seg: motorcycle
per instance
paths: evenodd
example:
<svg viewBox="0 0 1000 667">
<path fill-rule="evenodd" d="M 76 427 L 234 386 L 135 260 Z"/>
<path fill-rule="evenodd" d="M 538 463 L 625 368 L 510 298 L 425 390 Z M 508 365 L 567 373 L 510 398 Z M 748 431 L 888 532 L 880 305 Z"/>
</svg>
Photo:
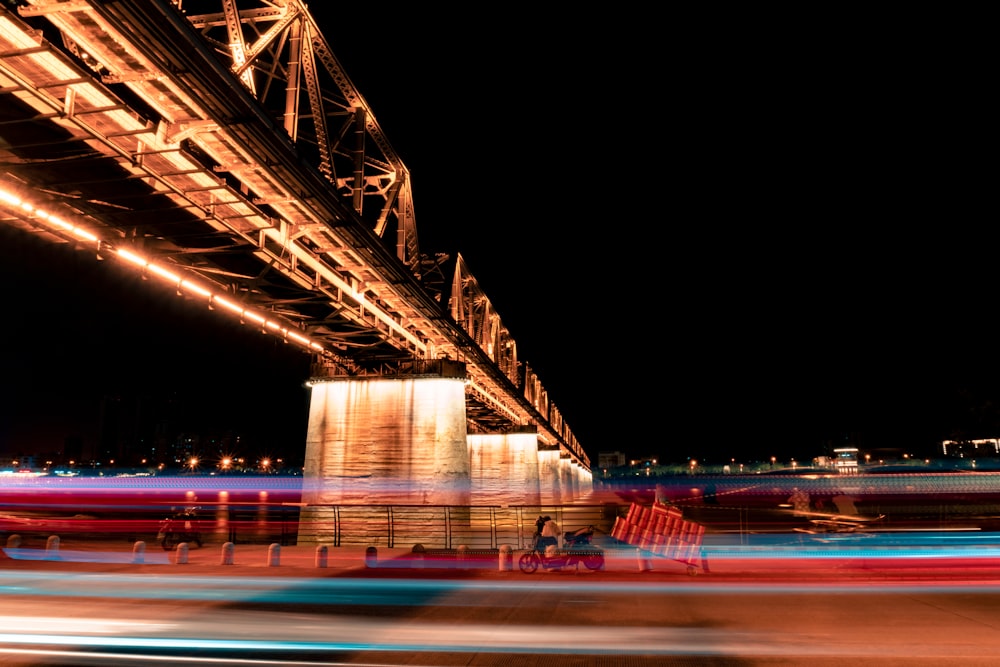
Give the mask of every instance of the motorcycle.
<svg viewBox="0 0 1000 667">
<path fill-rule="evenodd" d="M 194 543 L 199 549 L 202 545 L 201 535 L 198 528 L 195 508 L 189 508 L 163 520 L 160 524 L 157 539 L 165 551 L 173 550 L 179 543 Z"/>
<path fill-rule="evenodd" d="M 593 525 L 571 532 L 565 532 L 563 541 L 565 546 L 561 549 L 548 550 L 539 547 L 539 536 L 536 535 L 529 551 L 519 557 L 519 569 L 526 574 L 535 573 L 539 567 L 546 569 L 558 569 L 582 563 L 588 570 L 599 570 L 604 568 L 605 560 L 603 550 L 591 544 L 594 531 Z"/>
</svg>

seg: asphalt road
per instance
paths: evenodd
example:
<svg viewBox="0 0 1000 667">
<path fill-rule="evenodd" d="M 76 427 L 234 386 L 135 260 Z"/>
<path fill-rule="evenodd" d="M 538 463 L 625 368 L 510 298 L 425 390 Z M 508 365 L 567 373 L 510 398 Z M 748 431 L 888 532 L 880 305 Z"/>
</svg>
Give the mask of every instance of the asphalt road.
<svg viewBox="0 0 1000 667">
<path fill-rule="evenodd" d="M 147 552 L 140 563 L 125 543 L 73 545 L 64 542 L 58 550 L 6 550 L 0 560 L 0 665 L 148 665 L 152 664 L 273 665 L 695 665 L 995 665 L 1000 654 L 1000 567 L 992 556 L 976 559 L 903 558 L 885 561 L 869 550 L 838 558 L 754 557 L 742 552 L 709 559 L 707 571 L 671 561 L 642 558 L 634 549 L 609 550 L 605 570 L 567 569 L 525 574 L 496 560 L 418 560 L 408 550 L 378 550 L 376 561 L 360 547 L 330 548 L 322 559 L 315 547 L 237 546 L 228 563 L 218 544 L 190 550 L 182 563 L 177 553 Z"/>
</svg>

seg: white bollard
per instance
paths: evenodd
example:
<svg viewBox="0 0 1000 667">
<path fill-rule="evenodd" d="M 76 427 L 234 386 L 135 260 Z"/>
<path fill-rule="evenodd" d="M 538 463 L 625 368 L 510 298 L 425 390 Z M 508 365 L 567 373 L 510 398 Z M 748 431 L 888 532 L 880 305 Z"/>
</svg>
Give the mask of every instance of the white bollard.
<svg viewBox="0 0 1000 667">
<path fill-rule="evenodd" d="M 365 564 L 366 568 L 374 568 L 378 567 L 378 557 L 377 548 L 374 546 L 370 546 L 366 548 L 365 559 Z"/>
<path fill-rule="evenodd" d="M 180 542 L 175 549 L 175 564 L 188 564 L 189 546 L 187 542 Z"/>
<path fill-rule="evenodd" d="M 48 536 L 46 550 L 46 557 L 51 559 L 59 557 L 60 537 L 55 535 Z"/>
<path fill-rule="evenodd" d="M 140 564 L 144 563 L 144 557 L 146 545 L 144 541 L 136 541 L 133 546 L 132 553 L 132 562 L 135 564 Z"/>
<path fill-rule="evenodd" d="M 411 551 L 412 558 L 411 567 L 420 569 L 424 568 L 425 563 L 426 549 L 423 544 L 419 543 L 414 545 Z"/>
<path fill-rule="evenodd" d="M 318 568 L 327 568 L 328 552 L 328 547 L 324 545 L 317 545 L 315 552 L 315 566 Z"/>
<path fill-rule="evenodd" d="M 280 566 L 280 544 L 276 543 L 272 543 L 268 548 L 267 557 L 267 567 L 275 567 Z"/>
<path fill-rule="evenodd" d="M 8 536 L 6 546 L 10 549 L 17 549 L 21 547 L 22 541 L 22 537 L 18 534 L 13 534 Z"/>
<path fill-rule="evenodd" d="M 500 546 L 498 567 L 500 572 L 512 571 L 513 566 L 513 551 L 511 545 L 505 544 Z"/>
<path fill-rule="evenodd" d="M 467 545 L 459 545 L 456 550 L 457 553 L 458 567 L 463 569 L 468 567 L 467 563 L 468 557 L 468 549 Z"/>
<path fill-rule="evenodd" d="M 234 543 L 230 542 L 227 542 L 222 545 L 220 565 L 234 565 Z"/>
<path fill-rule="evenodd" d="M 638 568 L 640 572 L 649 571 L 653 569 L 652 564 L 650 559 L 645 557 L 641 549 L 636 549 L 636 552 Z"/>
</svg>

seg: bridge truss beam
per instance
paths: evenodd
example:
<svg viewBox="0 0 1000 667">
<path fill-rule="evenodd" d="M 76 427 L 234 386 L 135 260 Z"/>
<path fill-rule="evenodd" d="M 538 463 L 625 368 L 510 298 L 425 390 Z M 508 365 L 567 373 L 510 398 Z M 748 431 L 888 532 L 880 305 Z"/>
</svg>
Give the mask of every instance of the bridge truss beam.
<svg viewBox="0 0 1000 667">
<path fill-rule="evenodd" d="M 526 381 L 503 329 L 503 345 L 494 349 L 445 309 L 444 298 L 428 278 L 442 262 L 419 254 L 408 173 L 301 2 L 186 1 L 183 5 L 165 0 L 31 0 L 18 17 L 0 8 L 0 176 L 19 199 L 39 204 L 36 209 L 18 208 L 1 220 L 60 240 L 80 243 L 80 238 L 42 222 L 40 211 L 94 229 L 96 253 L 119 249 L 150 258 L 150 262 L 266 313 L 282 328 L 316 343 L 311 351 L 329 372 L 356 374 L 418 358 L 451 357 L 467 364 L 471 397 L 481 428 L 516 428 L 536 424 L 543 444 L 558 445 L 586 467 L 590 465 L 568 427 L 556 428 L 523 391 L 537 385 L 537 378 Z M 299 114 L 299 95 L 305 95 L 309 114 Z M 392 226 L 397 229 L 395 245 L 383 238 Z"/>
</svg>

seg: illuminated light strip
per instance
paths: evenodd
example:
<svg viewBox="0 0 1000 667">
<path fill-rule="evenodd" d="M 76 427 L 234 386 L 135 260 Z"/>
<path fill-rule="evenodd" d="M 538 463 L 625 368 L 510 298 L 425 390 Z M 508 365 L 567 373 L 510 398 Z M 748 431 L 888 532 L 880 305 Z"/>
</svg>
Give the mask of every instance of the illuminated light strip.
<svg viewBox="0 0 1000 667">
<path fill-rule="evenodd" d="M 321 353 L 328 352 L 322 345 L 298 333 L 241 306 L 229 301 L 205 288 L 184 278 L 125 249 L 113 249 L 120 257 L 158 276 L 164 280 L 174 284 L 180 289 L 192 292 L 207 299 L 210 305 L 221 305 L 243 319 L 248 319 L 301 345 Z M 0 201 L 7 203 L 10 207 L 16 209 L 47 223 L 59 231 L 70 234 L 79 239 L 96 245 L 99 250 L 102 243 L 100 238 L 87 230 L 67 222 L 40 209 L 10 192 L 0 188 Z M 420 349 L 425 349 L 424 344 L 393 320 L 365 300 L 363 293 L 358 293 L 344 283 L 343 288 L 393 329 L 412 342 Z"/>
<path fill-rule="evenodd" d="M 204 297 L 212 304 L 217 304 L 223 306 L 243 319 L 248 320 L 260 325 L 264 331 L 270 331 L 294 340 L 301 345 L 322 351 L 322 346 L 272 320 L 268 320 L 265 316 L 222 298 L 204 287 L 183 278 L 177 274 L 142 257 L 130 251 L 116 248 L 115 252 L 123 259 L 175 285 L 180 289 L 185 289 Z"/>
<path fill-rule="evenodd" d="M 0 201 L 7 203 L 11 208 L 16 209 L 47 223 L 61 231 L 68 233 L 82 240 L 97 244 L 100 238 L 85 229 L 76 226 L 33 206 L 33 205 L 8 191 L 0 188 Z"/>
<path fill-rule="evenodd" d="M 249 320 L 261 325 L 263 331 L 280 335 L 295 342 L 300 345 L 322 353 L 327 351 L 322 345 L 255 312 L 247 309 L 216 294 L 203 286 L 189 280 L 126 249 L 111 248 L 118 257 L 174 285 L 180 290 L 200 296 L 206 299 L 210 305 L 219 305 L 234 313 L 244 320 Z M 54 216 L 24 200 L 13 193 L 0 187 L 0 202 L 43 222 L 57 231 L 68 234 L 76 238 L 94 244 L 99 251 L 102 246 L 112 247 L 90 231 Z"/>
</svg>

